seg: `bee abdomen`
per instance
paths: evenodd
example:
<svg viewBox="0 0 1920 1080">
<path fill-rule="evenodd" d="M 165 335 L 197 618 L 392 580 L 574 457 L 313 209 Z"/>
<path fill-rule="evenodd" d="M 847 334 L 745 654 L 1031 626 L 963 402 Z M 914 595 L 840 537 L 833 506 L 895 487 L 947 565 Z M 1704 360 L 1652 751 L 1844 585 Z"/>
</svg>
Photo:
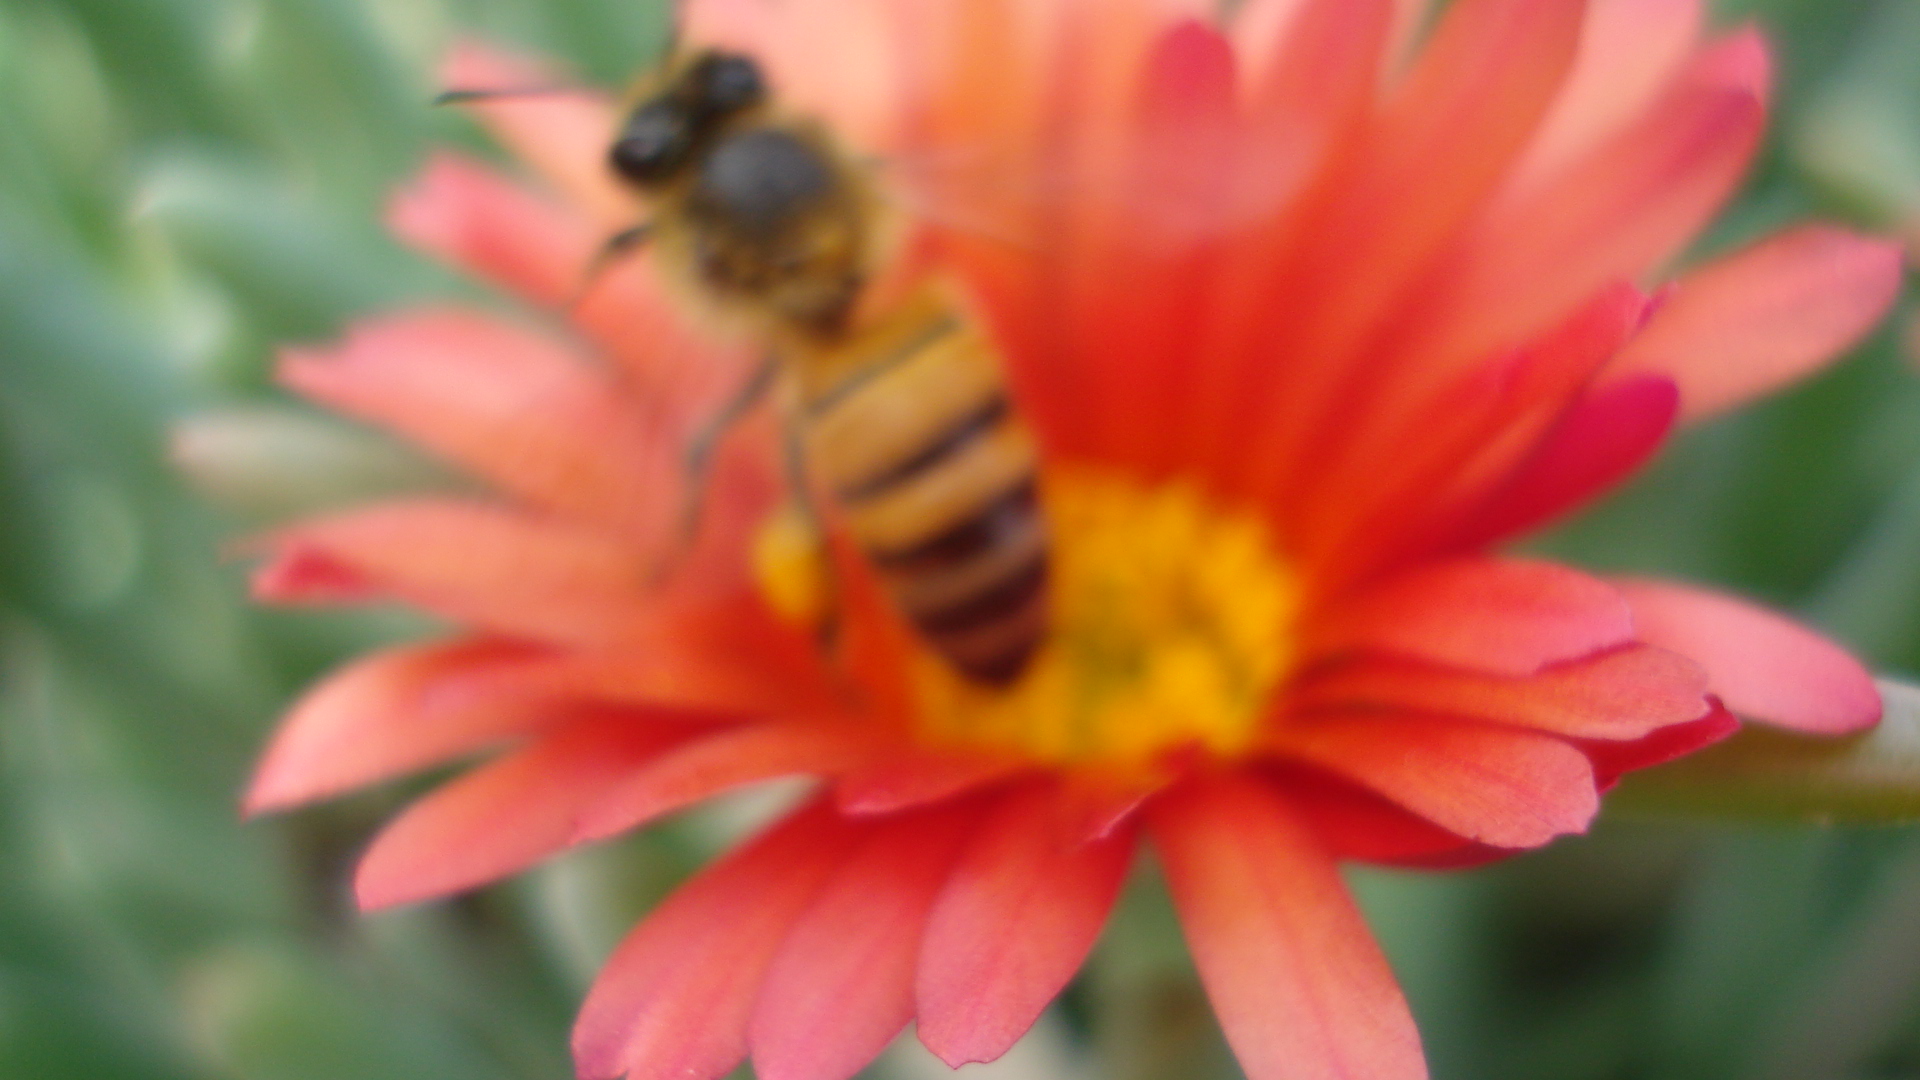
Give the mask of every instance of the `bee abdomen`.
<svg viewBox="0 0 1920 1080">
<path fill-rule="evenodd" d="M 956 326 L 954 331 L 911 339 L 912 354 L 879 360 L 814 399 L 808 436 L 812 467 L 841 505 L 854 536 L 866 550 L 896 604 L 932 647 L 969 678 L 992 684 L 1006 683 L 1022 672 L 1047 630 L 1048 548 L 1035 490 L 1035 450 L 1030 436 L 1009 403 L 978 333 Z"/>
<path fill-rule="evenodd" d="M 906 550 L 875 550 L 872 556 L 902 609 L 937 650 L 970 677 L 993 684 L 1009 681 L 1021 672 L 1046 632 L 1049 556 L 1046 535 L 1031 477 L 961 520 Z"/>
</svg>

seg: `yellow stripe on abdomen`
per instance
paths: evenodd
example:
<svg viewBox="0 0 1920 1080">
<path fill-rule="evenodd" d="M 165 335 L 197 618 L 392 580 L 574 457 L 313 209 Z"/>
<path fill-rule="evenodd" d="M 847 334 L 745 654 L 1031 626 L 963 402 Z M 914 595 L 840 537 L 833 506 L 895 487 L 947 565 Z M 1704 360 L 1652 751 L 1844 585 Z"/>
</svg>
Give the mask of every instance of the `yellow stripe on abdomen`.
<svg viewBox="0 0 1920 1080">
<path fill-rule="evenodd" d="M 1046 632 L 1046 532 L 1034 494 L 1036 453 L 1032 437 L 1010 407 L 991 348 L 976 329 L 944 311 L 921 327 L 887 327 L 888 348 L 872 348 L 871 340 L 853 343 L 868 350 L 865 366 L 842 366 L 837 377 L 803 404 L 807 466 L 820 487 L 835 498 L 854 537 L 872 559 L 893 599 L 933 646 L 962 672 L 982 682 L 1005 683 L 1018 675 Z"/>
</svg>

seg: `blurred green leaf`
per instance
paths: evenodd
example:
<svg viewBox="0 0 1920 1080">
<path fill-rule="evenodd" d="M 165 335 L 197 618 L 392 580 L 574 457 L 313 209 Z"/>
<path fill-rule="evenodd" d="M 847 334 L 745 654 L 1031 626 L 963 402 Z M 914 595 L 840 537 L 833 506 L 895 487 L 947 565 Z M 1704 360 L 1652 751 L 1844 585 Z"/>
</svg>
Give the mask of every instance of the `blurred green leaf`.
<svg viewBox="0 0 1920 1080">
<path fill-rule="evenodd" d="M 186 971 L 182 987 L 186 1027 L 203 1055 L 222 1075 L 249 1080 L 420 1080 L 430 1077 L 459 1077 L 463 1080 L 502 1080 L 515 1074 L 496 1069 L 404 1011 L 379 1008 L 319 960 L 282 944 L 264 942 L 223 947 L 197 959 Z"/>
<path fill-rule="evenodd" d="M 1920 5 L 1905 3 L 1878 4 L 1845 67 L 1792 120 L 1789 131 L 1795 155 L 1810 177 L 1881 224 L 1896 224 L 1920 214 L 1920 65 L 1913 60 L 1920 47 Z"/>
</svg>

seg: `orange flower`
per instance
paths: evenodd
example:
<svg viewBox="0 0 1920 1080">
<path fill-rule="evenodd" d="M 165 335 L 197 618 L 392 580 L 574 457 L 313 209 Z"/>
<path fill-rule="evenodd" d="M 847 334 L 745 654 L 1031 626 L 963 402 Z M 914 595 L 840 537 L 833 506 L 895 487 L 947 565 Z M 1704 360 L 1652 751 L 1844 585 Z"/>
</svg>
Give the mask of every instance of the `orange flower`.
<svg viewBox="0 0 1920 1080">
<path fill-rule="evenodd" d="M 927 224 L 931 264 L 957 281 L 1004 353 L 1017 404 L 1039 438 L 1055 562 L 1053 629 L 1032 669 L 1007 692 L 962 683 L 915 646 L 856 560 L 843 581 L 844 657 L 823 657 L 797 611 L 817 584 L 783 560 L 774 425 L 766 416 L 726 445 L 701 540 L 664 585 L 651 578 L 671 544 L 685 438 L 746 375 L 748 349 L 706 338 L 636 257 L 569 304 L 599 240 L 640 213 L 602 167 L 613 113 L 589 95 L 492 101 L 477 112 L 545 183 L 541 190 L 443 154 L 393 204 L 398 233 L 526 300 L 534 320 L 453 308 L 408 311 L 362 325 L 340 346 L 286 356 L 284 381 L 313 400 L 397 431 L 492 485 L 493 498 L 410 498 L 292 527 L 272 537 L 258 593 L 285 602 L 404 601 L 461 627 L 451 639 L 372 655 L 334 675 L 297 704 L 259 770 L 248 808 L 278 809 L 497 746 L 499 755 L 418 802 L 380 834 L 359 869 L 358 897 L 371 908 L 468 888 L 735 787 L 795 773 L 822 779 L 813 801 L 687 883 L 619 947 L 585 1005 L 575 1044 L 582 1077 L 720 1077 L 750 1053 L 766 1080 L 841 1080 L 907 1025 L 950 1064 L 997 1058 L 1067 982 L 1092 944 L 1144 834 L 1154 843 L 1224 1030 L 1252 1078 L 1423 1076 L 1413 1020 L 1335 869 L 1339 859 L 1438 867 L 1488 860 L 1584 829 L 1616 777 L 1724 737 L 1738 716 L 1818 733 L 1855 731 L 1879 716 L 1873 683 L 1842 651 L 1777 616 L 1685 586 L 1593 576 L 1488 550 L 1590 499 L 1651 456 L 1675 422 L 1713 413 L 1814 369 L 1880 318 L 1898 285 L 1894 248 L 1827 228 L 1796 228 L 1644 292 L 1734 188 L 1764 125 L 1768 58 L 1753 30 L 1704 39 L 1696 0 L 1457 0 L 1415 46 L 1419 0 L 1252 0 L 1224 27 L 1191 0 L 691 0 L 686 37 L 759 57 L 781 96 L 882 160 Z M 468 47 L 447 72 L 455 87 L 541 82 L 529 64 Z"/>
</svg>

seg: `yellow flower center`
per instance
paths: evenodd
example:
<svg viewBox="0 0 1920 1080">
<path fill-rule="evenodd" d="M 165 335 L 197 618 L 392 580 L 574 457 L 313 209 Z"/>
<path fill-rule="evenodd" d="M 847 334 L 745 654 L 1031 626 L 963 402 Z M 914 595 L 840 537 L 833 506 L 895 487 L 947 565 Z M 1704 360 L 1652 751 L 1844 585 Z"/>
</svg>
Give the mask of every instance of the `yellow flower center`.
<svg viewBox="0 0 1920 1080">
<path fill-rule="evenodd" d="M 1144 764 L 1163 752 L 1196 746 L 1226 757 L 1245 751 L 1254 740 L 1273 689 L 1293 661 L 1293 623 L 1300 602 L 1297 581 L 1280 559 L 1264 522 L 1253 515 L 1227 512 L 1184 484 L 1148 488 L 1116 475 L 1071 471 L 1048 476 L 1044 491 L 1051 536 L 1052 631 L 1026 672 L 1013 685 L 999 689 L 967 680 L 929 651 L 914 656 L 912 673 L 921 733 L 929 742 L 1010 752 L 1050 763 Z M 776 553 L 792 544 L 791 524 L 774 524 L 761 537 L 761 576 L 770 599 L 791 614 L 800 614 L 794 601 L 807 594 Z"/>
</svg>

